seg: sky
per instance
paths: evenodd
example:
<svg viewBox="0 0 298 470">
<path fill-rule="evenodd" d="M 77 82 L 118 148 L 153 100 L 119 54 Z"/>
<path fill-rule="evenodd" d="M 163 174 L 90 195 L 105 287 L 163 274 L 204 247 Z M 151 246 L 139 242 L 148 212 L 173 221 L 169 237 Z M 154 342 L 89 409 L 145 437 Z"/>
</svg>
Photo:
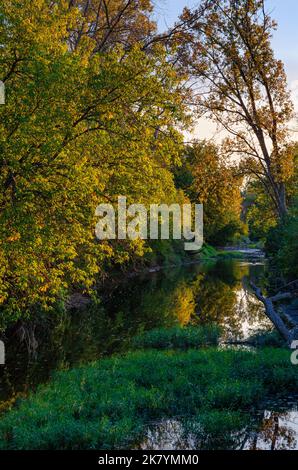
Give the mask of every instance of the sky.
<svg viewBox="0 0 298 470">
<path fill-rule="evenodd" d="M 298 111 L 298 0 L 266 0 L 267 10 L 278 23 L 278 29 L 274 33 L 272 43 L 276 57 L 284 62 L 288 80 L 288 85 L 291 91 L 296 110 Z M 156 16 L 160 29 L 164 30 L 173 25 L 185 6 L 192 7 L 198 5 L 198 0 L 155 0 L 156 10 Z M 216 131 L 215 127 L 203 121 L 202 126 L 198 126 L 198 130 L 201 138 L 211 138 Z"/>
<path fill-rule="evenodd" d="M 273 42 L 273 46 L 277 57 L 284 61 L 290 81 L 298 80 L 298 0 L 266 0 L 267 8 L 273 18 L 277 20 L 279 26 L 274 35 Z M 161 29 L 165 29 L 173 24 L 185 6 L 193 7 L 198 4 L 198 0 L 156 0 L 156 14 L 159 19 L 159 25 Z"/>
</svg>

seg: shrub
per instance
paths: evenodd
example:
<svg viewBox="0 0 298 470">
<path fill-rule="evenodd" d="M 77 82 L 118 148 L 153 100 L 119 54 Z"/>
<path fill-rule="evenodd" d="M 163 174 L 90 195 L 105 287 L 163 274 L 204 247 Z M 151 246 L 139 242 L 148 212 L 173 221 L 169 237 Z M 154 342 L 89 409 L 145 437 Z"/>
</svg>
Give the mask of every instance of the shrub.
<svg viewBox="0 0 298 470">
<path fill-rule="evenodd" d="M 267 254 L 271 257 L 272 265 L 285 279 L 290 281 L 298 278 L 298 239 L 297 235 L 298 227 L 298 215 L 291 215 L 282 223 L 281 223 L 270 231 L 268 235 L 265 247 Z"/>
</svg>

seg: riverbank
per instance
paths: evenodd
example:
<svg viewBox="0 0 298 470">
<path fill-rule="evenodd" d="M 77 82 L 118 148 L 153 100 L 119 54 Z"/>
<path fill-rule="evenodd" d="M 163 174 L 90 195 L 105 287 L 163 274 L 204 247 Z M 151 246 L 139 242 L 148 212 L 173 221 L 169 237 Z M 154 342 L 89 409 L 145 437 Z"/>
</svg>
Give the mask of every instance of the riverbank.
<svg viewBox="0 0 298 470">
<path fill-rule="evenodd" d="M 225 247 L 217 248 L 208 244 L 204 244 L 200 251 L 190 255 L 190 254 L 176 260 L 176 263 L 169 263 L 166 259 L 163 264 L 159 264 L 138 268 L 133 271 L 128 271 L 128 277 L 133 277 L 140 274 L 147 273 L 152 273 L 171 268 L 176 268 L 180 266 L 189 266 L 203 262 L 207 262 L 226 259 L 247 260 L 263 260 L 265 257 L 265 253 L 259 248 L 249 248 L 231 247 L 223 248 Z"/>
</svg>

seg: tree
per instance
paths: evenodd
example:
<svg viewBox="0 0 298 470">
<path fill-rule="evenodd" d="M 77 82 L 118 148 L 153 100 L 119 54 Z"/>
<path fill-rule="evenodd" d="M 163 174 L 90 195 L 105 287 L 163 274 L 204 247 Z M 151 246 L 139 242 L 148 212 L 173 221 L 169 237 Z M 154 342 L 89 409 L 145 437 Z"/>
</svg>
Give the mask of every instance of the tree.
<svg viewBox="0 0 298 470">
<path fill-rule="evenodd" d="M 244 193 L 244 218 L 248 226 L 250 239 L 255 241 L 266 240 L 269 230 L 277 224 L 278 220 L 276 216 L 272 202 L 265 191 L 263 186 L 259 180 L 254 179 L 247 182 Z"/>
<path fill-rule="evenodd" d="M 87 37 L 93 39 L 94 53 L 99 52 L 106 52 L 120 45 L 126 50 L 130 49 L 134 43 L 143 43 L 156 32 L 156 25 L 150 16 L 153 10 L 153 6 L 151 0 L 69 0 L 69 9 L 79 8 L 81 12 L 81 16 L 73 27 L 69 29 L 69 40 L 72 50 L 77 49 L 80 43 Z"/>
<path fill-rule="evenodd" d="M 241 191 L 242 177 L 236 174 L 236 168 L 232 166 L 228 166 L 220 156 L 218 148 L 213 144 L 202 142 L 196 142 L 192 145 L 187 147 L 182 162 L 182 166 L 176 171 L 176 182 L 177 186 L 183 189 L 193 203 L 200 203 L 204 205 L 204 232 L 205 240 L 216 245 L 224 245 L 232 241 L 244 233 L 245 225 L 240 221 L 242 200 Z"/>
<path fill-rule="evenodd" d="M 120 45 L 108 51 L 95 52 L 97 39 L 84 35 L 73 51 L 69 46 L 69 34 L 83 21 L 81 9 L 70 7 L 67 1 L 52 2 L 48 0 L 13 2 L 5 0 L 0 4 L 0 78 L 6 85 L 6 105 L 0 107 L 0 304 L 7 315 L 1 319 L 12 321 L 30 314 L 33 310 L 52 307 L 55 301 L 73 289 L 90 290 L 97 275 L 104 275 L 104 267 L 112 259 L 122 263 L 135 253 L 142 254 L 142 246 L 133 242 L 118 243 L 96 242 L 94 232 L 96 221 L 94 215 L 96 206 L 102 202 L 117 200 L 117 195 L 125 195 L 131 200 L 144 203 L 165 201 L 177 197 L 170 166 L 178 159 L 182 146 L 182 137 L 176 127 L 186 121 L 181 81 L 167 61 L 167 50 L 158 43 L 150 55 L 144 52 L 141 44 L 135 43 L 126 53 Z"/>
<path fill-rule="evenodd" d="M 245 217 L 249 227 L 250 236 L 255 240 L 261 239 L 266 240 L 268 236 L 272 236 L 274 230 L 270 230 L 278 225 L 285 226 L 288 224 L 288 217 L 280 223 L 276 217 L 275 208 L 264 187 L 259 180 L 254 177 L 249 179 L 246 183 L 245 196 L 246 201 L 245 204 L 246 206 Z M 291 144 L 287 150 L 289 154 L 292 153 L 291 160 L 293 159 L 294 165 L 294 171 L 291 177 L 287 179 L 286 184 L 287 204 L 289 212 L 289 216 L 294 215 L 297 210 L 298 186 L 298 169 L 297 165 L 298 155 L 298 151 L 297 144 Z M 282 242 L 282 238 L 279 233 L 276 242 L 279 246 Z"/>
<path fill-rule="evenodd" d="M 287 126 L 293 115 L 293 107 L 287 88 L 283 63 L 275 58 L 270 42 L 272 33 L 277 25 L 266 12 L 264 0 L 204 0 L 200 8 L 193 12 L 185 8 L 182 19 L 188 22 L 188 31 L 185 42 L 181 50 L 181 58 L 197 83 L 197 92 L 194 102 L 201 114 L 213 119 L 229 132 L 232 137 L 226 140 L 224 149 L 228 157 L 237 155 L 242 157 L 242 169 L 243 173 L 255 176 L 261 181 L 273 203 L 277 215 L 283 219 L 287 213 L 285 184 L 293 172 L 292 152 L 288 152 L 289 136 Z"/>
</svg>

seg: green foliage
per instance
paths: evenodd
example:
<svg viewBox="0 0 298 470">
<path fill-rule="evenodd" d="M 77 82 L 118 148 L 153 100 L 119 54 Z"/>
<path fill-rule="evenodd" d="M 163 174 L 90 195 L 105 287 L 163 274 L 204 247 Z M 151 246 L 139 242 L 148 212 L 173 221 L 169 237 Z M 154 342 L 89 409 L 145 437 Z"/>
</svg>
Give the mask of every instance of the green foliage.
<svg viewBox="0 0 298 470">
<path fill-rule="evenodd" d="M 177 266 L 185 261 L 189 260 L 188 252 L 185 251 L 183 242 L 180 240 L 155 240 L 149 241 L 149 248 L 148 252 L 144 255 L 144 262 L 152 266 L 166 266 L 173 265 Z"/>
<path fill-rule="evenodd" d="M 215 258 L 218 256 L 218 252 L 215 248 L 208 244 L 204 243 L 204 244 L 201 250 L 200 251 L 200 258 L 203 259 Z"/>
<path fill-rule="evenodd" d="M 249 419 L 245 412 L 265 394 L 286 393 L 297 390 L 298 382 L 298 369 L 290 363 L 288 350 L 267 349 L 257 352 L 207 349 L 184 352 L 170 351 L 140 351 L 99 361 L 93 364 L 66 372 L 56 373 L 50 383 L 39 387 L 37 391 L 27 399 L 20 401 L 17 407 L 2 418 L 0 425 L 0 448 L 5 449 L 109 449 L 130 448 L 143 439 L 149 422 L 153 420 L 181 416 L 196 424 L 199 434 L 202 430 L 215 438 L 220 429 L 235 433 Z"/>
<path fill-rule="evenodd" d="M 117 195 L 126 195 L 129 201 L 144 203 L 175 202 L 178 198 L 171 171 L 172 166 L 178 162 L 182 146 L 182 135 L 176 130 L 179 124 L 187 125 L 181 80 L 168 62 L 169 49 L 157 44 L 149 55 L 143 50 L 143 43 L 133 40 L 134 33 L 130 31 L 131 47 L 127 50 L 119 45 L 125 39 L 112 37 L 118 46 L 99 48 L 100 36 L 82 33 L 91 19 L 85 20 L 83 8 L 70 7 L 67 1 L 50 2 L 46 0 L 15 2 L 4 0 L 0 6 L 0 77 L 6 84 L 6 105 L 0 107 L 0 297 L 1 313 L 7 323 L 30 315 L 35 308 L 50 309 L 58 299 L 66 296 L 70 288 L 91 291 L 96 277 L 103 275 L 108 266 L 127 262 L 142 257 L 146 249 L 142 241 L 96 242 L 94 232 L 96 221 L 94 213 L 98 203 L 117 200 Z M 151 3 L 143 0 L 140 10 L 131 12 L 135 17 L 125 18 L 130 27 L 145 18 L 144 14 L 151 11 Z M 78 25 L 82 25 L 81 38 L 73 48 L 69 45 L 76 36 Z M 113 14 L 116 15 L 121 3 L 115 1 Z M 147 20 L 146 29 L 151 29 Z"/>
<path fill-rule="evenodd" d="M 261 240 L 265 241 L 270 229 L 276 226 L 277 222 L 276 214 L 274 210 L 273 203 L 260 182 L 254 180 L 249 182 L 246 188 L 244 203 L 245 209 L 245 216 L 249 229 L 249 236 L 251 240 Z"/>
<path fill-rule="evenodd" d="M 291 135 L 288 123 L 294 118 L 293 105 L 287 86 L 287 79 L 282 61 L 276 59 L 271 42 L 276 23 L 267 12 L 264 0 L 227 0 L 215 1 L 203 0 L 197 9 L 192 10 L 185 8 L 180 20 L 190 25 L 187 32 L 187 51 L 184 55 L 184 60 L 198 81 L 203 83 L 203 89 L 196 93 L 194 100 L 197 105 L 199 115 L 206 115 L 227 131 L 229 136 L 224 139 L 221 151 L 231 162 L 231 156 L 239 162 L 239 169 L 243 175 L 258 179 L 264 185 L 268 197 L 273 201 L 278 218 L 282 219 L 287 214 L 285 186 L 293 171 L 293 156 L 292 145 L 288 145 Z M 230 196 L 231 203 L 233 199 L 231 191 Z"/>
<path fill-rule="evenodd" d="M 227 410 L 221 411 L 217 410 L 211 411 L 201 413 L 197 418 L 190 422 L 186 423 L 185 428 L 187 432 L 196 437 L 197 440 L 201 439 L 204 443 L 204 449 L 213 450 L 215 449 L 220 450 L 225 450 L 236 447 L 235 442 L 235 431 L 244 430 L 248 423 L 248 418 L 246 414 L 242 412 L 232 411 Z"/>
<path fill-rule="evenodd" d="M 253 343 L 256 347 L 278 347 L 276 348 L 286 347 L 286 343 L 285 342 L 279 333 L 275 330 L 271 331 L 261 331 L 252 336 L 248 339 L 248 341 Z"/>
<path fill-rule="evenodd" d="M 278 221 L 275 208 L 271 200 L 265 190 L 259 182 L 253 180 L 248 186 L 247 198 L 252 198 L 247 210 L 247 222 L 249 226 L 249 232 L 252 239 L 265 241 L 265 250 L 270 259 L 270 266 L 272 273 L 270 281 L 278 287 L 285 281 L 290 281 L 298 278 L 298 244 L 297 240 L 298 224 L 298 187 L 297 144 L 290 147 L 289 151 L 294 152 L 293 167 L 290 175 L 286 182 L 288 210 L 288 215 L 281 220 Z"/>
<path fill-rule="evenodd" d="M 283 237 L 282 233 L 285 220 L 279 221 L 276 213 L 276 209 L 272 200 L 259 180 L 253 180 L 247 184 L 244 205 L 246 209 L 246 219 L 249 229 L 249 235 L 252 240 L 257 240 L 266 241 L 268 253 L 277 251 L 279 247 L 279 237 Z M 293 160 L 291 168 L 291 174 L 287 179 L 285 184 L 287 195 L 287 202 L 290 214 L 297 212 L 298 182 L 298 147 L 296 143 L 295 145 L 289 147 L 289 151 L 293 154 L 289 160 L 289 164 Z"/>
<path fill-rule="evenodd" d="M 156 329 L 146 332 L 139 336 L 136 336 L 133 340 L 132 345 L 138 349 L 157 349 L 161 350 L 166 349 L 178 349 L 182 350 L 193 349 L 198 349 L 204 346 L 214 345 L 218 344 L 221 331 L 219 327 L 215 325 L 211 325 L 203 327 L 195 327 L 189 326 L 185 328 L 178 327 L 163 329 Z"/>
<path fill-rule="evenodd" d="M 285 279 L 289 281 L 298 279 L 298 239 L 297 235 L 298 231 L 298 215 L 288 216 L 287 220 L 280 224 L 269 232 L 268 235 L 265 247 L 267 254 L 271 257 L 272 265 L 275 269 L 275 273 L 277 273 Z"/>
<path fill-rule="evenodd" d="M 187 147 L 185 154 L 182 160 L 182 166 L 177 169 L 175 173 L 175 181 L 178 188 L 182 188 L 193 203 L 202 203 L 204 206 L 204 237 L 207 242 L 216 245 L 225 245 L 229 243 L 237 242 L 240 237 L 246 233 L 246 228 L 240 218 L 241 210 L 241 190 L 242 178 L 234 175 L 234 169 L 226 164 L 220 157 L 218 149 L 215 145 L 202 141 Z"/>
</svg>

